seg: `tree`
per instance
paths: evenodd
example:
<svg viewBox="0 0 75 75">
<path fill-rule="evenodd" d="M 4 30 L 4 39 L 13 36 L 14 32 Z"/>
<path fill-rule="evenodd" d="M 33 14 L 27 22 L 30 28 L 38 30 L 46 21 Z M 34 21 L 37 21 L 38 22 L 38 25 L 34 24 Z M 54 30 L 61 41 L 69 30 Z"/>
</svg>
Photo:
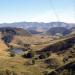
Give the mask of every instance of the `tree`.
<svg viewBox="0 0 75 75">
<path fill-rule="evenodd" d="M 35 63 L 35 59 L 33 57 L 32 61 L 32 65 L 36 64 Z"/>
</svg>

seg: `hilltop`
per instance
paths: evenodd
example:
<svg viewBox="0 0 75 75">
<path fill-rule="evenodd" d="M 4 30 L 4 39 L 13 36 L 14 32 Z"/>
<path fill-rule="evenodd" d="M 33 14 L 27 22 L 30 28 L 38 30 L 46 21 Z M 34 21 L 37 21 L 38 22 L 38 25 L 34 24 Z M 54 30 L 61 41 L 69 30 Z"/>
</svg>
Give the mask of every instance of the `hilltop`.
<svg viewBox="0 0 75 75">
<path fill-rule="evenodd" d="M 0 32 L 2 33 L 14 35 L 19 35 L 26 36 L 24 35 L 28 36 L 31 35 L 28 31 L 22 28 L 10 27 L 12 26 L 8 27 L 0 27 Z"/>
</svg>

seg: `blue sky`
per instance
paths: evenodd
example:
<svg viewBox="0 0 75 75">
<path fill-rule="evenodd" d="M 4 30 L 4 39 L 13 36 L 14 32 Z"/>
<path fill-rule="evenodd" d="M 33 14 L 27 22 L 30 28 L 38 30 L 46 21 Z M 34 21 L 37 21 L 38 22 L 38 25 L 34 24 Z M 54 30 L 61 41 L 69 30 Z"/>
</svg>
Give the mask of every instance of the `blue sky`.
<svg viewBox="0 0 75 75">
<path fill-rule="evenodd" d="M 74 9 L 75 5 L 75 0 L 0 0 L 0 23 L 11 22 L 20 22 L 24 21 L 33 22 L 45 22 L 60 21 L 74 23 L 75 23 L 74 20 L 75 20 L 74 16 L 75 18 L 75 10 L 74 12 L 75 8 Z"/>
</svg>

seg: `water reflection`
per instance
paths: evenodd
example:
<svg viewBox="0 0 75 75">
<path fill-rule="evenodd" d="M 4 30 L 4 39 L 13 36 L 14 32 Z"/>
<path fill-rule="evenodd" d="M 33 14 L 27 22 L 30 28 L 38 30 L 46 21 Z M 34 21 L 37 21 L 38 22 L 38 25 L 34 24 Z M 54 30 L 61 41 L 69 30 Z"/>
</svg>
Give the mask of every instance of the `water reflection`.
<svg viewBox="0 0 75 75">
<path fill-rule="evenodd" d="M 16 54 L 23 54 L 24 53 L 23 49 L 19 48 L 14 48 L 10 51 Z"/>
</svg>

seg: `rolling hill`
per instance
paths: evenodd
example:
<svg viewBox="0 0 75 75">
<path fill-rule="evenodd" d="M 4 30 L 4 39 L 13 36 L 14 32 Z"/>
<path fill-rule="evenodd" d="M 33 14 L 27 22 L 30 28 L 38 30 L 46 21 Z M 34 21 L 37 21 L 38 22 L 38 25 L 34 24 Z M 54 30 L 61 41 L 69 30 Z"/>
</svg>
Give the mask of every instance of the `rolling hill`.
<svg viewBox="0 0 75 75">
<path fill-rule="evenodd" d="M 45 28 L 47 31 L 52 32 L 48 35 L 57 35 L 55 34 L 59 33 L 63 35 L 67 35 L 61 38 L 57 39 L 56 39 L 51 36 L 45 35 L 31 35 L 31 33 L 27 31 L 27 28 L 26 30 L 21 28 L 13 27 L 12 26 L 8 25 L 11 27 L 1 27 L 0 30 L 0 61 L 1 59 L 0 64 L 0 75 L 36 75 L 34 74 L 39 75 L 68 75 L 70 74 L 67 67 L 69 67 L 69 70 L 70 68 L 72 72 L 73 70 L 75 74 L 75 69 L 74 69 L 69 66 L 75 67 L 75 65 L 72 64 L 75 64 L 75 34 L 70 34 L 70 35 L 68 34 L 72 31 L 70 31 L 70 27 L 58 26 L 60 23 L 59 24 L 54 22 L 54 23 L 51 23 L 51 28 Z M 15 53 L 13 54 L 12 50 L 15 49 L 15 50 L 19 49 L 23 50 L 23 54 L 19 54 Z M 12 37 L 10 36 L 15 36 L 13 37 L 15 38 L 11 39 L 11 43 L 9 43 L 9 47 L 7 46 L 5 41 L 9 42 L 9 39 Z M 24 49 L 27 47 L 29 46 L 31 47 L 26 50 Z M 32 24 L 39 24 L 37 23 L 29 23 Z M 38 27 L 40 26 L 38 25 L 34 25 Z M 16 23 L 18 26 L 19 24 L 18 22 L 18 24 Z M 16 24 L 12 25 L 14 26 Z M 44 26 L 48 27 L 46 25 Z M 37 28 L 35 29 L 36 31 L 37 29 Z M 47 24 L 49 23 L 45 23 Z M 34 30 L 34 28 L 32 29 Z M 55 27 L 54 25 L 55 24 Z"/>
<path fill-rule="evenodd" d="M 17 35 L 30 36 L 31 34 L 29 32 L 24 29 L 20 28 L 12 27 L 0 27 L 0 31 L 3 35 L 3 33 L 7 34 L 5 33 L 13 35 Z"/>
<path fill-rule="evenodd" d="M 45 33 L 49 35 L 54 35 L 59 34 L 63 35 L 63 36 L 71 33 L 71 30 L 64 27 L 55 27 L 51 28 Z"/>
</svg>

